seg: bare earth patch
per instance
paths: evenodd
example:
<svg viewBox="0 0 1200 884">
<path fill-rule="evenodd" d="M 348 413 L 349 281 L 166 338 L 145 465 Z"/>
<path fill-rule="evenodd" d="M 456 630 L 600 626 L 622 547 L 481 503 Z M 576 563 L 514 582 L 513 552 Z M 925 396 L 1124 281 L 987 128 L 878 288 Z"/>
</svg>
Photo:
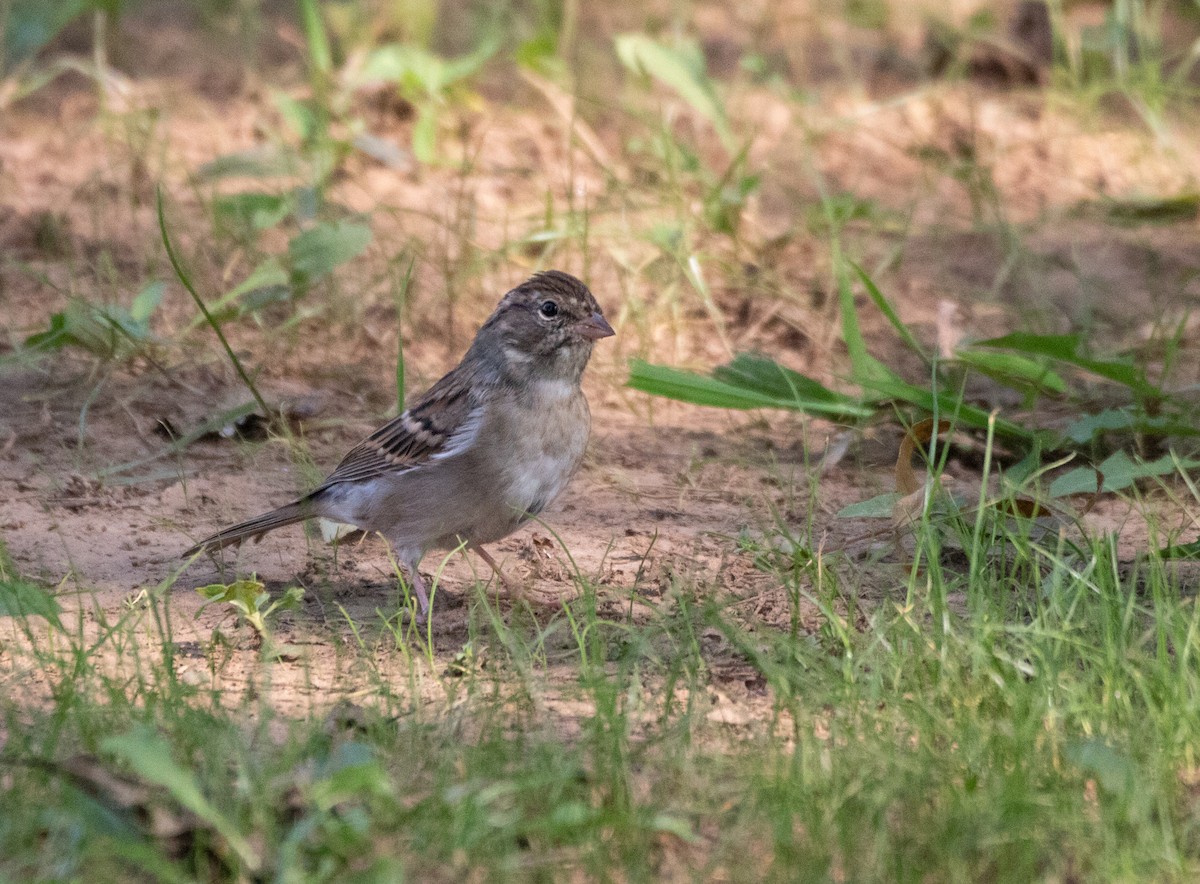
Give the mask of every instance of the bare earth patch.
<svg viewBox="0 0 1200 884">
<path fill-rule="evenodd" d="M 349 209 L 371 213 L 375 245 L 336 285 L 337 322 L 301 322 L 275 332 L 244 322 L 229 332 L 272 396 L 302 398 L 311 408 L 297 427 L 311 471 L 274 435 L 248 444 L 218 436 L 166 454 L 170 438 L 247 399 L 205 328 L 192 330 L 194 307 L 165 268 L 153 215 L 153 180 L 163 179 L 171 218 L 209 296 L 229 288 L 251 266 L 250 256 L 214 243 L 187 176 L 216 156 L 261 143 L 274 118 L 267 102 L 235 85 L 196 91 L 168 78 L 132 80 L 101 128 L 93 92 L 74 81 L 59 82 L 0 121 L 0 245 L 11 260 L 0 269 L 4 322 L 12 342 L 38 330 L 73 297 L 123 302 L 149 279 L 169 280 L 157 332 L 186 342 L 165 368 L 141 359 L 115 370 L 79 359 L 6 371 L 0 393 L 0 532 L 22 572 L 57 585 L 67 607 L 115 615 L 179 570 L 178 553 L 201 535 L 299 494 L 388 413 L 397 336 L 395 313 L 379 282 L 385 265 L 406 248 L 420 257 L 418 295 L 409 306 L 404 333 L 411 388 L 420 388 L 454 362 L 496 299 L 544 257 L 506 244 L 540 229 L 547 200 L 595 199 L 590 282 L 620 331 L 612 348 L 599 350 L 588 383 L 595 422 L 589 459 L 567 496 L 538 524 L 501 543 L 494 553 L 537 605 L 499 604 L 503 615 L 545 623 L 588 582 L 606 618 L 650 618 L 672 605 L 679 586 L 703 585 L 753 627 L 819 629 L 821 618 L 810 599 L 789 599 L 744 543 L 781 524 L 852 575 L 848 580 L 871 603 L 893 601 L 904 582 L 904 555 L 862 572 L 839 554 L 872 526 L 835 517 L 842 506 L 890 490 L 896 436 L 860 444 L 839 465 L 819 472 L 819 459 L 836 430 L 790 417 L 731 414 L 652 401 L 622 388 L 627 356 L 708 367 L 739 350 L 759 349 L 836 385 L 845 367 L 821 235 L 805 232 L 818 184 L 872 202 L 883 222 L 847 228 L 867 257 L 884 258 L 902 239 L 903 253 L 881 277 L 906 322 L 932 347 L 948 303 L 958 310 L 957 331 L 975 339 L 1035 324 L 1048 331 L 1088 326 L 1114 348 L 1144 342 L 1147 325 L 1200 297 L 1196 226 L 1122 229 L 1078 208 L 1104 199 L 1195 188 L 1199 139 L 1182 130 L 1165 144 L 1141 130 L 1103 131 L 1036 98 L 963 85 L 939 86 L 886 105 L 833 87 L 802 113 L 759 87 L 742 86 L 730 102 L 759 124 L 751 159 L 764 168 L 762 189 L 747 209 L 744 236 L 761 247 L 757 264 L 693 230 L 710 269 L 717 322 L 644 234 L 664 209 L 637 197 L 635 170 L 600 166 L 566 119 L 541 107 L 460 111 L 458 151 L 470 164 L 399 172 L 352 155 L 333 195 Z M 276 667 L 268 689 L 280 709 L 308 711 L 361 695 L 364 683 L 340 648 L 357 640 L 351 624 L 378 626 L 401 601 L 384 545 L 377 538 L 333 551 L 295 527 L 226 557 L 224 569 L 202 556 L 174 579 L 168 594 L 179 672 L 226 690 L 255 685 L 258 645 L 223 609 L 202 607 L 194 588 L 254 571 L 272 591 L 304 585 L 304 606 L 282 620 L 278 637 L 302 652 Z M 431 640 L 441 666 L 466 644 L 488 574 L 471 555 L 451 555 L 440 573 Z M 1142 517 L 1124 503 L 1104 502 L 1089 523 L 1118 531 L 1130 559 L 1149 542 Z M 758 686 L 742 684 L 737 655 L 715 640 L 710 665 L 729 674 L 728 701 L 766 714 Z M 864 312 L 868 334 L 880 359 L 914 368 L 879 316 Z M 947 170 L 968 155 L 987 173 L 975 190 Z M 215 631 L 233 634 L 227 665 L 211 666 Z M 411 122 L 380 115 L 380 131 L 405 143 Z M 621 133 L 597 125 L 600 146 L 619 156 Z M 566 248 L 547 259 L 578 272 L 583 256 Z M 984 386 L 984 404 L 1016 411 L 1015 404 Z M 1005 207 L 1005 218 L 978 208 L 981 193 Z M 1003 226 L 1020 223 L 1021 246 L 1006 242 Z M 952 461 L 949 469 L 970 480 L 973 468 Z"/>
</svg>

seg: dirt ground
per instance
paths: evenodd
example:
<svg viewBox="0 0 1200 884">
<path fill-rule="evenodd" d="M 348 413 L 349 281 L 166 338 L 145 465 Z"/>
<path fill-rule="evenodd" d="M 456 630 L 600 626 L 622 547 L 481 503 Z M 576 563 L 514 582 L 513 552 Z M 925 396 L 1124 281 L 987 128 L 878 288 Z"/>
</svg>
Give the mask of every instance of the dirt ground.
<svg viewBox="0 0 1200 884">
<path fill-rule="evenodd" d="M 586 384 L 595 420 L 589 456 L 569 492 L 534 525 L 498 544 L 494 554 L 544 605 L 575 592 L 570 564 L 598 585 L 601 609 L 617 619 L 631 610 L 631 592 L 661 600 L 682 576 L 713 587 L 763 627 L 788 623 L 785 593 L 736 541 L 764 536 L 778 520 L 830 556 L 849 549 L 849 567 L 864 559 L 873 525 L 835 517 L 844 505 L 890 490 L 898 432 L 881 425 L 825 470 L 818 463 L 838 428 L 790 415 L 729 413 L 654 400 L 623 387 L 629 356 L 704 368 L 752 348 L 836 384 L 845 365 L 830 285 L 827 240 L 800 231 L 813 211 L 817 180 L 875 206 L 876 220 L 850 225 L 846 235 L 916 332 L 931 347 L 943 336 L 979 338 L 1016 329 L 1083 331 L 1111 351 L 1143 345 L 1165 321 L 1183 320 L 1200 299 L 1200 229 L 1197 222 L 1120 226 L 1094 207 L 1107 200 L 1194 192 L 1200 167 L 1200 132 L 1180 124 L 1156 135 L 1127 114 L 1059 109 L 1041 93 L 965 84 L 933 84 L 892 101 L 855 86 L 824 88 L 804 107 L 743 83 L 730 101 L 736 119 L 756 133 L 749 163 L 764 170 L 762 188 L 745 215 L 748 256 L 705 241 L 720 325 L 651 267 L 655 248 L 638 232 L 662 210 L 647 199 L 614 209 L 608 175 L 637 179 L 618 159 L 606 170 L 570 136 L 570 122 L 521 92 L 527 106 L 494 102 L 456 112 L 470 167 L 391 169 L 352 155 L 333 196 L 350 210 L 371 212 L 372 250 L 338 279 L 341 321 L 230 329 L 235 346 L 253 365 L 269 398 L 292 401 L 313 469 L 302 472 L 280 439 L 240 442 L 217 435 L 171 453 L 163 426 L 185 433 L 247 398 L 210 333 L 193 329 L 194 307 L 165 264 L 153 216 L 154 181 L 161 180 L 182 247 L 210 298 L 246 271 L 246 255 L 221 253 L 189 174 L 219 155 L 261 143 L 273 116 L 263 85 L 225 74 L 212 58 L 179 70 L 168 49 L 191 39 L 160 26 L 153 41 L 133 23 L 133 39 L 159 48 L 99 106 L 93 85 L 67 76 L 0 115 L 0 302 L 7 349 L 40 329 L 73 296 L 124 303 L 149 279 L 167 280 L 167 295 L 154 329 L 166 344 L 159 358 L 110 366 L 75 354 L 4 369 L 0 390 L 0 534 L 22 572 L 60 586 L 62 598 L 114 612 L 179 571 L 179 554 L 200 536 L 291 499 L 385 417 L 394 379 L 395 314 L 377 282 L 395 253 L 414 248 L 421 261 L 404 337 L 411 389 L 421 389 L 453 364 L 500 295 L 534 269 L 538 257 L 502 248 L 510 237 L 535 228 L 550 191 L 561 206 L 575 193 L 596 199 L 596 253 L 562 252 L 550 263 L 587 276 L 619 333 L 599 346 Z M 202 556 L 179 575 L 170 594 L 177 641 L 198 648 L 231 615 L 202 605 L 196 587 L 254 571 L 273 591 L 298 582 L 308 589 L 301 611 L 284 621 L 282 638 L 322 660 L 329 633 L 349 634 L 345 616 L 366 622 L 398 604 L 396 582 L 381 540 L 330 550 L 295 526 L 226 556 L 226 571 Z M 468 637 L 468 586 L 487 576 L 474 556 L 449 557 L 435 602 L 434 639 L 439 652 L 454 653 Z M 1129 557 L 1147 542 L 1144 523 L 1129 503 L 1104 500 L 1088 517 L 1095 526 L 1119 531 Z M 917 367 L 871 310 L 862 313 L 875 354 L 909 373 Z M 853 578 L 870 598 L 887 599 L 904 582 L 902 558 Z M 335 690 L 340 673 L 312 665 L 295 706 Z M 952 167 L 969 155 L 986 171 L 984 210 Z M 1196 326 L 1184 324 L 1178 384 L 1197 382 Z M 1020 417 L 1020 404 L 985 383 L 978 400 Z M 622 155 L 622 131 L 597 124 L 593 134 L 612 156 Z M 403 142 L 412 122 L 380 113 L 372 124 Z M 950 462 L 951 473 L 977 475 L 966 455 Z"/>
</svg>

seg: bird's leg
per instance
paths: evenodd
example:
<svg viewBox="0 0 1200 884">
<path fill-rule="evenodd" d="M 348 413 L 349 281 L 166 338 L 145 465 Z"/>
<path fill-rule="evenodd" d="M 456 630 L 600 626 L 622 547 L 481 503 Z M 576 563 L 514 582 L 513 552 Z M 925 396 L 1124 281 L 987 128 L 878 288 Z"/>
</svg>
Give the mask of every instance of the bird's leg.
<svg viewBox="0 0 1200 884">
<path fill-rule="evenodd" d="M 481 545 L 471 544 L 467 547 L 473 551 L 488 564 L 503 585 L 507 594 L 510 598 L 517 599 L 521 598 L 523 594 L 521 586 L 507 577 L 493 558 Z"/>
<path fill-rule="evenodd" d="M 430 604 L 425 581 L 419 571 L 416 563 L 406 563 L 405 569 L 408 573 L 408 582 L 418 601 L 418 610 L 415 619 L 416 624 L 422 625 L 426 622 L 430 608 Z"/>
<path fill-rule="evenodd" d="M 399 564 L 409 587 L 416 596 L 418 604 L 418 611 L 414 621 L 420 626 L 426 622 L 430 608 L 430 604 L 426 583 L 419 571 L 419 566 L 425 550 L 415 548 L 404 541 L 408 539 L 402 536 L 394 538 L 380 532 L 391 547 L 395 558 L 394 562 Z"/>
</svg>

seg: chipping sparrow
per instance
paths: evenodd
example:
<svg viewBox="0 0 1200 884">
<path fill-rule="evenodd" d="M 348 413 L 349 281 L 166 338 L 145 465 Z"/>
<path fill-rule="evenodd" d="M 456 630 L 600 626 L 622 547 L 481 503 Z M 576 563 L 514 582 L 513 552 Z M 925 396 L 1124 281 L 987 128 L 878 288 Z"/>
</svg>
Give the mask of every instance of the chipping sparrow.
<svg viewBox="0 0 1200 884">
<path fill-rule="evenodd" d="M 430 608 L 426 585 L 417 568 L 429 549 L 452 549 L 464 542 L 499 573 L 496 564 L 480 545 L 506 537 L 560 494 L 581 463 L 590 430 L 590 412 L 579 383 L 596 341 L 615 334 L 588 288 L 578 279 L 558 271 L 541 272 L 506 294 L 481 328 L 460 364 L 439 380 L 407 410 L 354 447 L 316 490 L 278 509 L 220 531 L 189 549 L 184 556 L 233 544 L 309 518 L 323 517 L 385 536 L 405 568 L 419 604 L 418 622 L 424 622 Z"/>
</svg>

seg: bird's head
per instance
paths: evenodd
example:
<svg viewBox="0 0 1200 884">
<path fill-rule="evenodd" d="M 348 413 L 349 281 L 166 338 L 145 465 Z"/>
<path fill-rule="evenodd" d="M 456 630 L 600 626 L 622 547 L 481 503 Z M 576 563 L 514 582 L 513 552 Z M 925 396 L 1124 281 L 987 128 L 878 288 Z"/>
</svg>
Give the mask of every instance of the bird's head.
<svg viewBox="0 0 1200 884">
<path fill-rule="evenodd" d="M 484 348 L 488 355 L 498 360 L 508 374 L 516 377 L 559 378 L 577 382 L 586 366 L 595 341 L 616 334 L 605 318 L 597 301 L 584 283 L 571 275 L 558 271 L 546 271 L 537 274 L 505 295 L 492 315 L 479 331 L 472 349 Z"/>
</svg>

